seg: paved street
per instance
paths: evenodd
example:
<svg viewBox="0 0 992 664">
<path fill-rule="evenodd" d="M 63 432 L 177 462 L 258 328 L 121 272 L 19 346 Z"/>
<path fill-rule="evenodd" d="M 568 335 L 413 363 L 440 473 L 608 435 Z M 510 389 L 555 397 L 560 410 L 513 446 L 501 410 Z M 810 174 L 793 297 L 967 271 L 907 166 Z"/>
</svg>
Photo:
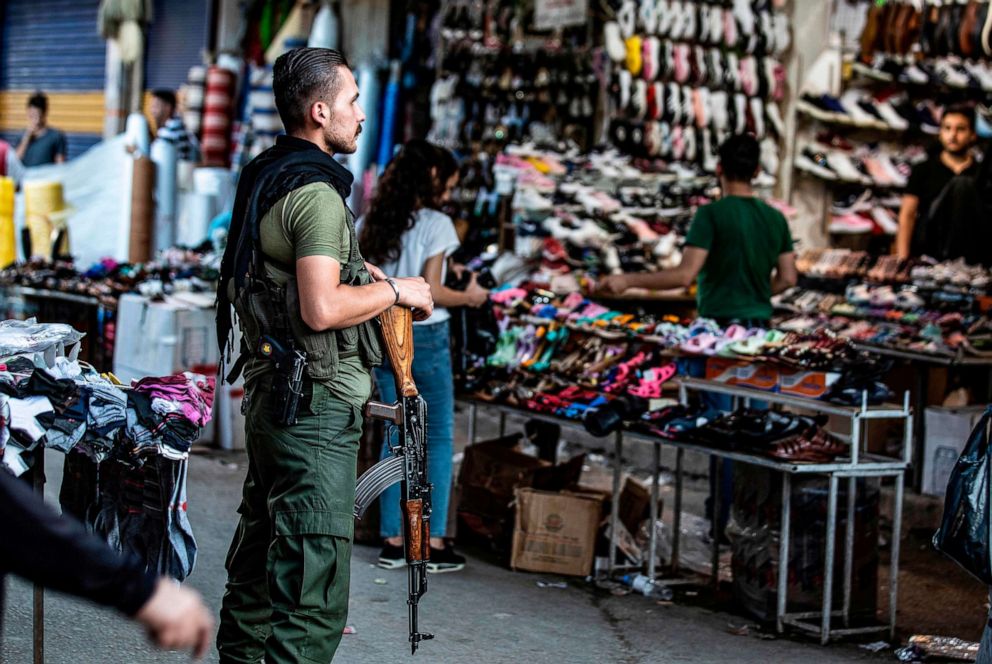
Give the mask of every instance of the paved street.
<svg viewBox="0 0 992 664">
<path fill-rule="evenodd" d="M 888 660 L 846 644 L 825 649 L 814 643 L 785 639 L 768 640 L 731 634 L 728 626 L 747 623 L 740 617 L 679 604 L 661 606 L 640 596 L 616 596 L 592 590 L 583 580 L 568 579 L 568 589 L 538 588 L 539 575 L 513 572 L 472 555 L 466 572 L 431 577 L 429 592 L 422 602 L 422 625 L 438 635 L 435 641 L 424 644 L 417 659 L 448 664 L 487 662 L 570 663 L 751 662 L 802 663 Z M 51 593 L 47 597 L 47 660 L 50 664 L 175 662 L 188 661 L 183 655 L 155 651 L 147 645 L 141 632 L 111 612 Z M 377 549 L 357 546 L 353 568 L 350 623 L 358 634 L 345 636 L 336 662 L 365 663 L 406 660 L 408 654 L 406 639 L 405 573 L 382 571 L 372 565 Z M 190 507 L 201 556 L 188 585 L 197 588 L 215 610 L 219 606 L 224 581 L 223 558 L 235 524 L 235 511 L 245 468 L 236 455 L 194 457 L 190 466 Z M 10 580 L 2 652 L 4 662 L 16 664 L 31 662 L 30 590 L 23 582 Z M 49 454 L 49 499 L 53 500 L 61 479 L 61 455 Z M 217 661 L 214 652 L 207 661 Z"/>
</svg>

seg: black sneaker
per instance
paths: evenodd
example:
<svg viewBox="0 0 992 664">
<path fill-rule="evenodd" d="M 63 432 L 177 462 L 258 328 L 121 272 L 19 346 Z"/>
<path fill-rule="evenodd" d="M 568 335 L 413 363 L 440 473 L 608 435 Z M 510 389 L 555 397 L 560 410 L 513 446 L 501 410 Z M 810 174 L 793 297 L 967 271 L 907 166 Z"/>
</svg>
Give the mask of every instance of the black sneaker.
<svg viewBox="0 0 992 664">
<path fill-rule="evenodd" d="M 427 564 L 427 571 L 430 573 L 442 573 L 459 571 L 465 568 L 466 558 L 456 553 L 451 545 L 447 545 L 442 549 L 438 549 L 431 547 L 430 556 L 430 560 Z"/>
<path fill-rule="evenodd" d="M 391 545 L 387 543 L 383 547 L 379 555 L 378 562 L 379 567 L 385 569 L 397 569 L 406 566 L 405 553 L 402 546 Z"/>
</svg>

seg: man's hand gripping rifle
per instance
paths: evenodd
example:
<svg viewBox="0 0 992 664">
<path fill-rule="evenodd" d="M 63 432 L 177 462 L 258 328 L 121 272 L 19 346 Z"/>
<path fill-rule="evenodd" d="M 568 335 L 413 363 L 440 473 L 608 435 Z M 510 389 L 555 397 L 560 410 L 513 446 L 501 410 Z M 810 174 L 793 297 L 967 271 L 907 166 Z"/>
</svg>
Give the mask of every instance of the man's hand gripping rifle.
<svg viewBox="0 0 992 664">
<path fill-rule="evenodd" d="M 404 524 L 405 555 L 408 569 L 409 638 L 413 654 L 421 641 L 433 638 L 433 634 L 418 632 L 418 602 L 426 591 L 427 576 L 426 571 L 430 550 L 431 486 L 427 479 L 426 440 L 426 405 L 412 378 L 413 343 L 411 309 L 394 306 L 379 315 L 383 338 L 394 376 L 399 401 L 395 404 L 368 402 L 365 413 L 367 417 L 384 420 L 398 428 L 399 437 L 390 457 L 381 461 L 364 473 L 357 483 L 356 490 L 355 517 L 361 518 L 370 504 L 388 487 L 397 481 L 401 481 L 401 505 Z"/>
</svg>

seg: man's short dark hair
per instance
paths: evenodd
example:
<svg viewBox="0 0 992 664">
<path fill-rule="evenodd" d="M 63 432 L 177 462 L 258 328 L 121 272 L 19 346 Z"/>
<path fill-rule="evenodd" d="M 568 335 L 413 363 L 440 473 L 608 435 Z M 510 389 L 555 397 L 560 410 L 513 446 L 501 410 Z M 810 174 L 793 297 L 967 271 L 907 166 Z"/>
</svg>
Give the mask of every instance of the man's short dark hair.
<svg viewBox="0 0 992 664">
<path fill-rule="evenodd" d="M 749 134 L 735 134 L 726 139 L 719 148 L 719 161 L 724 177 L 731 181 L 744 182 L 750 182 L 754 177 L 757 170 L 760 158 L 760 147 L 755 137 Z"/>
<path fill-rule="evenodd" d="M 48 98 L 43 92 L 37 91 L 28 98 L 27 105 L 28 108 L 37 108 L 42 114 L 47 113 L 48 109 Z"/>
<path fill-rule="evenodd" d="M 975 110 L 972 105 L 958 103 L 960 104 L 952 104 L 946 107 L 941 118 L 942 119 L 950 115 L 960 115 L 966 119 L 971 129 L 974 130 L 976 122 L 975 114 Z"/>
<path fill-rule="evenodd" d="M 174 110 L 177 103 L 176 95 L 173 90 L 165 89 L 156 89 L 151 92 L 152 97 L 158 99 L 164 103 L 170 105 Z"/>
<path fill-rule="evenodd" d="M 346 58 L 338 50 L 323 48 L 297 48 L 289 51 L 277 58 L 273 71 L 273 88 L 277 109 L 286 131 L 290 132 L 303 127 L 311 104 L 320 99 L 328 99 L 336 92 L 340 67 L 349 67 Z"/>
</svg>

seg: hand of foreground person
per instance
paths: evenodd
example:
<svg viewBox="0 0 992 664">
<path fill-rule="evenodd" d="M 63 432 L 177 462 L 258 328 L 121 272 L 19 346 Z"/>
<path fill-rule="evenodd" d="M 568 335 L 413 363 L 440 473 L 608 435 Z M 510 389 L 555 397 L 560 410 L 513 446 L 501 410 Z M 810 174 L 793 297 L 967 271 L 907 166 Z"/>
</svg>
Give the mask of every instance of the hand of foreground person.
<svg viewBox="0 0 992 664">
<path fill-rule="evenodd" d="M 473 273 L 469 283 L 465 291 L 468 305 L 476 308 L 482 306 L 488 300 L 489 290 L 480 286 L 477 281 L 477 275 Z"/>
<path fill-rule="evenodd" d="M 421 277 L 404 277 L 395 280 L 400 295 L 398 304 L 412 308 L 415 320 L 421 321 L 429 318 L 433 311 L 434 304 L 429 283 Z"/>
<path fill-rule="evenodd" d="M 612 295 L 620 294 L 627 290 L 629 286 L 625 275 L 610 275 L 600 278 L 596 285 L 596 292 Z"/>
<path fill-rule="evenodd" d="M 196 592 L 181 587 L 170 579 L 162 578 L 157 581 L 154 593 L 136 615 L 135 619 L 145 627 L 151 640 L 159 647 L 172 650 L 180 650 L 193 649 L 193 657 L 200 660 L 206 652 L 212 639 L 214 628 L 214 619 Z"/>
</svg>

